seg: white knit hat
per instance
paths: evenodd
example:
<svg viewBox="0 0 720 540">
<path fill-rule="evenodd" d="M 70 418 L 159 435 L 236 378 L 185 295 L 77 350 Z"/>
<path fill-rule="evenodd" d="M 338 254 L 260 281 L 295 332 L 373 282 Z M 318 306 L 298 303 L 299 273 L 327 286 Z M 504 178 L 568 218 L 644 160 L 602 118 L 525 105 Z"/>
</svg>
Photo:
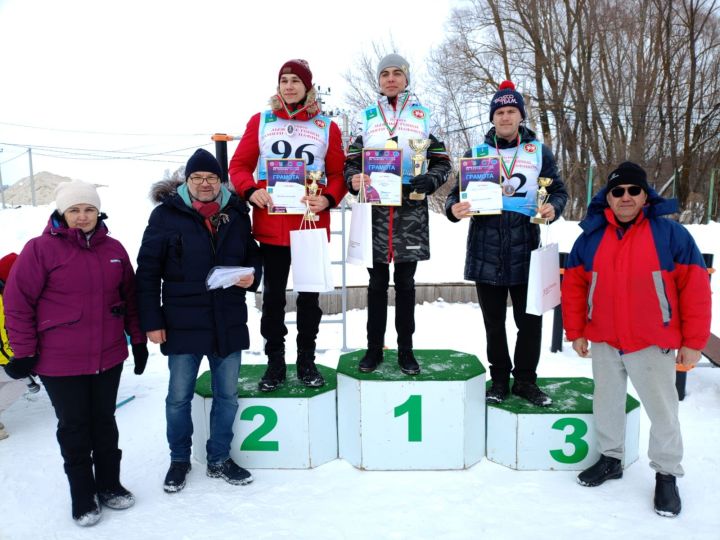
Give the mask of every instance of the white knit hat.
<svg viewBox="0 0 720 540">
<path fill-rule="evenodd" d="M 59 183 L 55 190 L 55 200 L 57 208 L 60 214 L 64 214 L 67 209 L 72 206 L 78 204 L 89 204 L 100 210 L 100 199 L 96 187 L 92 184 L 77 180 L 72 180 L 74 181 Z"/>
</svg>

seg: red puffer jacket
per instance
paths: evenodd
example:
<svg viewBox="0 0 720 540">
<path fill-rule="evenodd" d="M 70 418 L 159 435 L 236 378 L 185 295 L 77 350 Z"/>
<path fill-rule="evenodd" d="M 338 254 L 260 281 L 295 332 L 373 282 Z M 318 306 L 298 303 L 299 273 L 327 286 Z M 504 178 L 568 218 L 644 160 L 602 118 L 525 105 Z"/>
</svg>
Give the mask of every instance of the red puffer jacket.
<svg viewBox="0 0 720 540">
<path fill-rule="evenodd" d="M 229 165 L 231 180 L 238 194 L 247 202 L 255 189 L 266 189 L 266 180 L 255 180 L 253 174 L 260 158 L 259 139 L 259 130 L 261 113 L 257 113 L 249 120 L 246 129 Z M 330 220 L 329 209 L 339 204 L 347 192 L 343 176 L 344 156 L 340 128 L 332 121 L 329 131 L 328 149 L 325 158 L 325 170 L 327 185 L 321 194 L 327 196 L 330 203 L 328 209 L 320 213 L 316 226 L 327 229 L 329 239 Z M 290 231 L 299 229 L 302 219 L 301 215 L 269 215 L 266 208 L 258 208 L 253 205 L 253 236 L 261 243 L 286 246 L 290 245 Z M 291 120 L 299 122 L 309 122 L 320 112 L 309 113 L 307 109 L 294 115 Z M 284 108 L 272 112 L 281 119 L 290 119 Z M 308 107 L 313 111 L 317 107 Z"/>
</svg>

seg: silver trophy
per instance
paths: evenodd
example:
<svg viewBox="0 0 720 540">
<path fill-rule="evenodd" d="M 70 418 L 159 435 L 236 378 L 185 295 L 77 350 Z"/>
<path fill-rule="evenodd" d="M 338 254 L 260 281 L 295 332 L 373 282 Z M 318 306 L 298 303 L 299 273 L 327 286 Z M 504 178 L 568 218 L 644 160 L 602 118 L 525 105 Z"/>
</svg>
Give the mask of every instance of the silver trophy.
<svg viewBox="0 0 720 540">
<path fill-rule="evenodd" d="M 426 152 L 431 143 L 431 139 L 409 139 L 408 142 L 409 147 L 413 150 L 414 154 L 411 158 L 413 162 L 413 177 L 423 173 L 423 168 L 426 161 Z M 427 194 L 414 191 L 409 194 L 409 198 L 412 200 L 424 200 Z"/>
</svg>

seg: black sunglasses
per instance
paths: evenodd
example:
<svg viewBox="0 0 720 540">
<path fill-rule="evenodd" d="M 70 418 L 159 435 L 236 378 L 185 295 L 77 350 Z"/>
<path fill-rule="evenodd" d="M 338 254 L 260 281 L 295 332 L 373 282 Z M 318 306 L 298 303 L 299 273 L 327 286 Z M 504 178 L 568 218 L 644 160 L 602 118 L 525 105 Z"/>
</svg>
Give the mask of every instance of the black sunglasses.
<svg viewBox="0 0 720 540">
<path fill-rule="evenodd" d="M 610 192 L 612 196 L 616 198 L 620 198 L 624 196 L 626 191 L 626 189 L 630 196 L 638 196 L 642 192 L 642 188 L 638 186 L 633 185 L 626 188 L 624 187 L 617 187 L 613 188 Z"/>
</svg>

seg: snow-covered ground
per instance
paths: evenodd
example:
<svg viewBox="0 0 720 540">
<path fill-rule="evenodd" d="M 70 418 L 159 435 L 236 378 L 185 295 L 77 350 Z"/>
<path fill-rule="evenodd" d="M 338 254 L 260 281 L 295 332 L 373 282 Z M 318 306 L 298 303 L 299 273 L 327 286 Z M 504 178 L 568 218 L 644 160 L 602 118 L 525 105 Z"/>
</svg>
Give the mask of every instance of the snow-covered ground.
<svg viewBox="0 0 720 540">
<path fill-rule="evenodd" d="M 12 436 L 0 443 L 0 536 L 2 540 L 59 538 L 63 539 L 330 538 L 558 539 L 655 538 L 720 539 L 720 514 L 717 509 L 720 470 L 720 369 L 711 368 L 706 359 L 688 375 L 687 396 L 680 408 L 684 439 L 686 477 L 679 481 L 684 510 L 677 519 L 660 518 L 651 510 L 654 478 L 646 457 L 649 423 L 643 412 L 641 420 L 640 459 L 626 470 L 624 478 L 596 488 L 583 488 L 575 482 L 576 472 L 518 472 L 485 460 L 467 470 L 435 472 L 364 472 L 339 459 L 311 470 L 252 470 L 256 482 L 239 488 L 205 476 L 204 465 L 195 462 L 185 491 L 174 495 L 163 493 L 162 484 L 169 460 L 165 434 L 164 402 L 168 375 L 165 359 L 153 345 L 146 373 L 138 377 L 126 368 L 121 381 L 120 397 L 137 396 L 117 412 L 123 458 L 123 483 L 136 494 L 137 504 L 125 512 L 105 510 L 100 524 L 88 530 L 79 529 L 71 520 L 68 488 L 55 435 L 55 417 L 45 391 L 19 399 L 0 418 Z M 474 304 L 450 304 L 441 301 L 417 306 L 416 348 L 451 348 L 486 357 L 480 309 Z M 148 186 L 125 182 L 100 189 L 104 209 L 109 215 L 108 226 L 134 258 L 151 206 L 146 197 Z M 432 260 L 419 265 L 417 282 L 462 281 L 466 224 L 451 224 L 442 216 L 432 215 Z M 0 210 L 0 254 L 20 250 L 26 240 L 42 231 L 51 207 Z M 540 376 L 591 376 L 590 361 L 577 357 L 567 343 L 561 353 L 549 353 L 552 316 L 545 315 Z M 328 350 L 317 358 L 323 364 L 334 368 L 341 353 L 341 325 L 322 325 L 317 347 Z M 720 224 L 689 227 L 703 252 L 715 253 L 716 266 L 720 266 Z M 365 343 L 365 311 L 348 312 L 348 348 L 362 348 Z M 258 309 L 250 308 L 251 350 L 244 355 L 244 363 L 263 363 Z M 562 221 L 551 227 L 551 237 L 567 252 L 578 232 L 577 224 Z M 366 271 L 352 267 L 347 271 L 350 284 L 365 284 Z M 720 334 L 719 303 L 714 302 L 712 330 Z M 508 311 L 508 334 L 514 340 L 513 316 Z M 391 323 L 385 341 L 391 345 L 396 341 Z M 720 287 L 720 277 L 712 278 L 715 299 Z M 292 326 L 287 348 L 295 346 Z"/>
</svg>

